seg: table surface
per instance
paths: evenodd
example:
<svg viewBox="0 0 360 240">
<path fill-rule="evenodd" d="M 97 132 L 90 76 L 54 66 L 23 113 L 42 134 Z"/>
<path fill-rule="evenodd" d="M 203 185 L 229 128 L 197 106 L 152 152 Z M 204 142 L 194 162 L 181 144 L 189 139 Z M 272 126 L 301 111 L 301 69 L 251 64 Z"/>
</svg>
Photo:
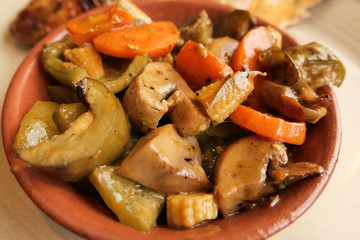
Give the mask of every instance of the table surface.
<svg viewBox="0 0 360 240">
<path fill-rule="evenodd" d="M 360 153 L 360 102 L 357 91 L 360 91 L 360 83 L 358 79 L 360 75 L 360 0 L 327 0 L 311 10 L 312 17 L 298 25 L 285 30 L 302 44 L 314 41 L 322 43 L 333 51 L 345 64 L 347 71 L 345 82 L 336 92 L 340 107 L 343 127 L 343 133 L 342 146 L 338 163 L 334 173 L 328 185 L 320 197 L 308 211 L 295 222 L 269 239 L 275 240 L 290 239 L 310 239 L 317 240 L 324 239 L 331 240 L 344 239 L 351 240 L 360 239 L 360 221 L 358 217 L 360 213 Z M 7 239 L 68 240 L 77 240 L 81 238 L 56 223 L 37 208 L 23 191 L 10 171 L 1 141 L 0 157 L 0 239 L 7 240 Z M 0 8 L 1 16 L 0 29 L 2 37 L 0 41 L 1 56 L 0 61 L 1 76 L 0 87 L 0 112 L 1 112 L 7 88 L 14 73 L 25 57 L 29 50 L 17 45 L 9 35 L 8 30 L 9 23 L 13 20 L 18 11 L 24 7 L 29 0 L 17 0 L 15 5 L 8 1 L 0 1 Z"/>
</svg>

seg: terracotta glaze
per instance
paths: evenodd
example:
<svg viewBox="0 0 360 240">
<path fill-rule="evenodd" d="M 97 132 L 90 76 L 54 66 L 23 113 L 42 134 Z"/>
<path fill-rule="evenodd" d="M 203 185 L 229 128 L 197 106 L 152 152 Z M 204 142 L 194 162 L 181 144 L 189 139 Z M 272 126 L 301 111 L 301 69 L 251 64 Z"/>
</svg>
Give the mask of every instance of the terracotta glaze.
<svg viewBox="0 0 360 240">
<path fill-rule="evenodd" d="M 257 207 L 252 210 L 240 212 L 226 219 L 219 219 L 192 229 L 179 230 L 162 227 L 156 227 L 148 233 L 142 233 L 119 223 L 114 216 L 98 198 L 89 195 L 81 194 L 71 185 L 48 176 L 18 158 L 12 148 L 13 142 L 23 117 L 37 100 L 49 100 L 45 87 L 49 84 L 48 76 L 41 67 L 40 54 L 42 45 L 62 39 L 67 33 L 65 27 L 62 26 L 46 37 L 33 48 L 18 70 L 13 78 L 7 93 L 2 114 L 2 128 L 4 145 L 9 164 L 12 172 L 23 189 L 38 207 L 60 224 L 81 236 L 88 239 L 173 239 L 264 239 L 274 234 L 290 224 L 303 214 L 310 207 L 323 191 L 329 180 L 337 162 L 341 140 L 341 122 L 336 97 L 331 89 L 327 87 L 320 90 L 330 95 L 334 99 L 334 103 L 328 108 L 328 114 L 315 125 L 308 127 L 306 143 L 297 149 L 294 161 L 310 161 L 321 165 L 325 170 L 324 174 L 319 177 L 308 178 L 292 185 L 279 193 L 281 199 L 274 207 L 268 208 Z M 195 18 L 201 9 L 206 9 L 212 19 L 233 10 L 229 7 L 208 1 L 147 1 L 133 1 L 155 20 L 169 20 L 177 22 L 187 22 Z M 284 33 L 284 47 L 297 44 L 292 38 Z M 266 24 L 259 20 L 258 24 Z"/>
</svg>

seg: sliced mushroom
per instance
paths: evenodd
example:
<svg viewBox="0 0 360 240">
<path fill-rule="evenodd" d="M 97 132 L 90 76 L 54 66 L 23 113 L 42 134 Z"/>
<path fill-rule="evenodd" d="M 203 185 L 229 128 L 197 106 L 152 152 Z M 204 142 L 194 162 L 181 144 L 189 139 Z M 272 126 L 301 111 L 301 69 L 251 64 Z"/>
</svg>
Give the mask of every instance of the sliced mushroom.
<svg viewBox="0 0 360 240">
<path fill-rule="evenodd" d="M 319 174 L 323 173 L 324 169 L 320 166 L 316 164 L 309 162 L 298 162 L 294 163 L 290 163 L 285 166 L 281 167 L 283 166 L 270 167 L 268 172 L 270 176 L 275 180 L 271 182 L 270 180 L 271 184 L 284 185 L 288 185 L 293 182 L 307 177 L 312 175 Z"/>
<path fill-rule="evenodd" d="M 239 41 L 229 37 L 225 36 L 226 37 L 216 38 L 214 39 L 206 46 L 210 52 L 211 52 L 220 59 L 224 62 L 229 65 L 231 65 L 231 62 L 232 56 L 238 46 L 239 42 Z"/>
<path fill-rule="evenodd" d="M 147 64 L 142 74 L 139 75 L 129 86 L 124 95 L 123 102 L 125 110 L 129 116 L 130 121 L 142 132 L 146 132 L 157 127 L 159 121 L 168 110 L 168 105 L 166 99 L 176 88 L 176 84 L 169 80 L 169 75 L 172 73 L 161 63 L 154 62 Z"/>
<path fill-rule="evenodd" d="M 210 120 L 197 101 L 194 93 L 189 87 L 185 81 L 169 63 L 165 62 L 152 62 L 147 64 L 142 74 L 132 82 L 125 93 L 123 101 L 125 109 L 129 116 L 131 122 L 142 132 L 147 132 L 157 127 L 160 120 L 169 110 L 170 105 L 170 116 L 180 133 L 184 136 L 195 135 L 207 129 L 210 124 Z M 177 90 L 183 92 L 183 94 L 179 93 L 172 97 L 170 103 L 166 99 Z M 177 104 L 186 105 L 189 111 L 186 112 L 177 107 Z M 197 117 L 193 120 L 191 117 Z M 179 111 L 183 111 L 182 115 Z"/>
<path fill-rule="evenodd" d="M 116 160 L 126 149 L 130 136 L 130 126 L 127 118 L 118 99 L 101 83 L 97 81 L 84 78 L 76 84 L 78 92 L 83 96 L 89 105 L 90 111 L 82 114 L 77 118 L 63 134 L 56 135 L 50 139 L 46 140 L 35 146 L 25 149 L 18 150 L 17 152 L 22 159 L 31 164 L 39 167 L 52 174 L 56 175 L 61 179 L 65 181 L 73 181 L 85 176 L 97 167 L 105 164 L 109 164 Z"/>
<path fill-rule="evenodd" d="M 311 123 L 315 123 L 325 116 L 327 112 L 326 107 L 331 103 L 331 99 L 325 96 L 318 96 L 314 93 L 312 89 L 307 88 L 301 92 L 304 92 L 301 102 L 295 92 L 289 87 L 285 86 L 270 81 L 266 81 L 259 87 L 259 93 L 266 105 L 277 110 L 280 114 L 286 117 L 299 121 L 305 121 Z M 309 103 L 311 102 L 312 106 L 305 103 L 307 98 Z M 305 90 L 308 91 L 305 94 Z M 308 93 L 312 91 L 312 94 Z"/>
<path fill-rule="evenodd" d="M 225 149 L 215 169 L 215 181 L 214 194 L 221 213 L 225 218 L 248 206 L 254 203 L 258 203 L 262 198 L 271 194 L 297 181 L 310 176 L 321 174 L 324 170 L 321 166 L 310 162 L 304 162 L 288 163 L 288 158 L 285 145 L 281 143 L 270 140 L 257 135 L 252 135 L 240 139 Z"/>
<path fill-rule="evenodd" d="M 210 124 L 210 120 L 208 116 L 204 113 L 200 105 L 192 100 L 182 91 L 177 90 L 174 94 L 172 94 L 168 101 L 170 105 L 169 110 L 169 116 L 172 121 L 175 125 L 177 129 L 182 136 L 195 136 L 209 128 Z"/>
<path fill-rule="evenodd" d="M 293 163 L 289 163 L 283 166 L 278 165 L 274 167 L 271 163 L 268 169 L 268 178 L 262 190 L 262 192 L 259 198 L 271 195 L 277 191 L 285 188 L 293 183 L 308 177 L 322 174 L 325 170 L 320 166 L 311 162 L 297 162 Z"/>
<path fill-rule="evenodd" d="M 205 192 L 211 190 L 211 184 L 201 166 L 201 152 L 196 138 L 192 136 L 188 137 L 181 137 L 176 130 L 173 124 L 168 124 L 154 130 L 138 141 L 132 151 L 124 160 L 121 164 L 118 172 L 122 175 L 159 192 L 167 195 L 184 192 Z"/>
<path fill-rule="evenodd" d="M 278 143 L 261 137 L 257 135 L 252 135 L 240 139 L 225 149 L 215 169 L 215 181 L 214 194 L 221 213 L 224 217 L 227 217 L 239 210 L 250 201 L 256 201 L 263 193 L 263 189 L 266 182 L 267 174 L 266 174 L 269 161 L 273 160 L 285 164 L 288 160 L 286 152 L 286 148 L 282 143 Z"/>
</svg>

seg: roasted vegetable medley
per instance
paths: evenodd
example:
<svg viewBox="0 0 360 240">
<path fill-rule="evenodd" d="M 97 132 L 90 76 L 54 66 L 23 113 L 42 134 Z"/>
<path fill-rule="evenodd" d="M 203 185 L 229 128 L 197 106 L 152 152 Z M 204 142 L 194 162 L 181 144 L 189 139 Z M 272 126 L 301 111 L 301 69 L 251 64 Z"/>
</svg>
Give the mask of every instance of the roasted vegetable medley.
<svg viewBox="0 0 360 240">
<path fill-rule="evenodd" d="M 249 211 L 260 202 L 268 202 L 270 208 L 278 199 L 278 192 L 292 183 L 307 177 L 321 175 L 323 168 L 313 162 L 291 162 L 289 146 L 294 149 L 305 142 L 307 124 L 315 124 L 327 114 L 327 107 L 333 102 L 329 96 L 317 94 L 319 88 L 326 86 L 340 86 L 345 76 L 345 67 L 330 50 L 318 43 L 283 48 L 281 32 L 270 26 L 259 26 L 247 11 L 236 10 L 216 19 L 210 19 L 206 11 L 202 10 L 193 22 L 178 24 L 168 21 L 154 21 L 134 5 L 130 7 L 112 6 L 99 13 L 68 22 L 69 36 L 61 41 L 44 45 L 41 60 L 44 69 L 54 81 L 46 88 L 52 101 L 36 103 L 24 117 L 13 146 L 19 158 L 76 187 L 88 180 L 121 223 L 142 231 L 149 231 L 158 224 L 159 215 L 165 215 L 167 226 L 175 228 L 190 228 L 212 219 L 226 218 L 239 211 Z"/>
</svg>

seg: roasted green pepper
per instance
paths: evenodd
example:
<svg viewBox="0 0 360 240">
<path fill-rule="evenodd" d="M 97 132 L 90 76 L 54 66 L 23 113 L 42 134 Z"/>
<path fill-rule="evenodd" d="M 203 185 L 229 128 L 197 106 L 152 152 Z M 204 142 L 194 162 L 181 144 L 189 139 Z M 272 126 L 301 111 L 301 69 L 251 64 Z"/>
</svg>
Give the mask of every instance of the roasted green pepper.
<svg viewBox="0 0 360 240">
<path fill-rule="evenodd" d="M 107 77 L 101 80 L 110 91 L 114 93 L 117 93 L 123 90 L 128 87 L 131 82 L 139 75 L 141 74 L 146 65 L 149 61 L 149 54 L 145 54 L 147 55 L 137 55 L 120 75 L 120 76 L 111 77 Z"/>
<path fill-rule="evenodd" d="M 76 89 L 81 97 L 89 104 L 90 111 L 82 114 L 72 123 L 69 129 L 62 134 L 57 135 L 34 146 L 24 150 L 20 149 L 17 152 L 22 159 L 31 164 L 39 167 L 65 181 L 73 181 L 85 176 L 98 167 L 102 165 L 112 163 L 122 155 L 126 149 L 130 138 L 130 125 L 120 102 L 101 82 L 85 78 L 76 84 Z"/>
<path fill-rule="evenodd" d="M 47 72 L 58 81 L 66 86 L 73 87 L 74 83 L 88 76 L 86 70 L 69 62 L 64 62 L 64 50 L 76 47 L 71 38 L 67 37 L 62 41 L 56 42 L 49 45 L 44 45 L 43 48 L 41 57 L 42 63 L 46 71 Z"/>
<path fill-rule="evenodd" d="M 55 111 L 53 115 L 53 119 L 57 126 L 60 132 L 61 133 L 65 132 L 70 126 L 70 124 L 78 118 L 83 112 L 87 111 L 87 108 L 80 102 L 76 103 L 60 104 Z"/>
<path fill-rule="evenodd" d="M 59 133 L 58 129 L 55 123 L 52 118 L 53 113 L 57 108 L 59 104 L 52 102 L 47 102 L 37 101 L 34 105 L 30 110 L 24 117 L 21 123 L 20 128 L 15 138 L 13 146 L 16 151 L 34 146 L 46 140 Z"/>
<path fill-rule="evenodd" d="M 151 190 L 150 189 L 122 176 L 117 173 L 118 167 L 114 166 L 103 166 L 96 169 L 89 175 L 89 179 L 98 191 L 107 205 L 116 215 L 121 223 L 142 231 L 149 231 L 156 225 L 156 221 L 164 205 L 165 200 L 164 196 Z"/>
<path fill-rule="evenodd" d="M 277 110 L 280 114 L 291 119 L 299 121 L 305 121 L 311 123 L 315 123 L 325 116 L 327 112 L 326 107 L 330 105 L 332 100 L 325 96 L 317 96 L 315 92 L 312 93 L 310 97 L 308 92 L 307 95 L 307 100 L 304 95 L 301 102 L 299 98 L 294 90 L 289 87 L 284 86 L 270 81 L 264 81 L 259 89 L 260 96 L 263 98 L 266 105 Z M 310 88 L 303 87 L 309 91 L 314 91 Z"/>
</svg>

